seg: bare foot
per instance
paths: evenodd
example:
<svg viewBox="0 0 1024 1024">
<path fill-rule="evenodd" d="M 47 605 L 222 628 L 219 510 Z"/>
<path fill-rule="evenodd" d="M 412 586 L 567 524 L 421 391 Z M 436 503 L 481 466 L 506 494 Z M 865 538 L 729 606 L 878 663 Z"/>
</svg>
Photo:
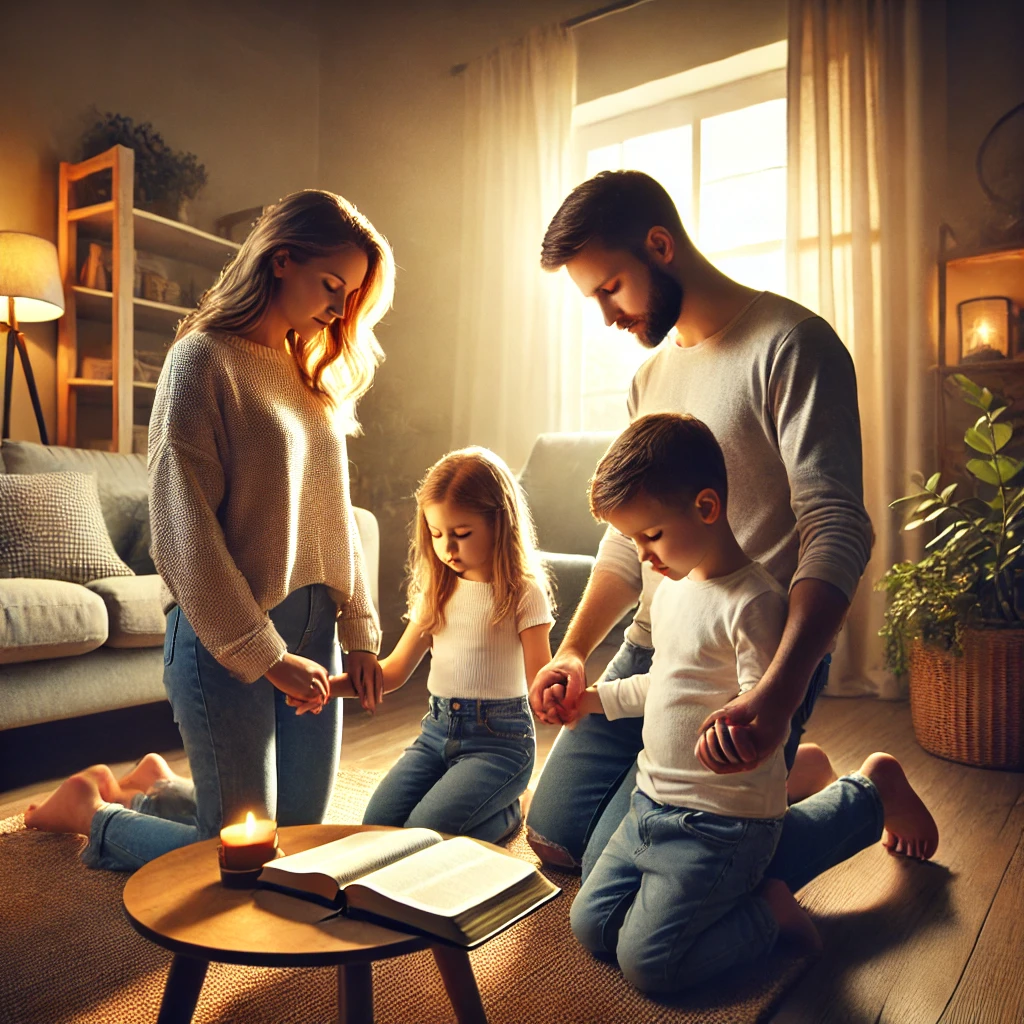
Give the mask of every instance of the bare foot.
<svg viewBox="0 0 1024 1024">
<path fill-rule="evenodd" d="M 779 927 L 779 939 L 785 941 L 790 948 L 802 954 L 815 954 L 821 952 L 823 945 L 820 935 L 812 920 L 799 904 L 785 883 L 779 879 L 766 879 L 755 893 L 766 901 Z"/>
<path fill-rule="evenodd" d="M 790 804 L 800 801 L 824 789 L 838 778 L 828 757 L 818 745 L 813 743 L 803 743 L 798 746 L 794 762 L 787 781 L 787 797 Z"/>
<path fill-rule="evenodd" d="M 102 799 L 106 802 L 121 802 L 121 789 L 111 769 L 106 764 L 96 764 L 85 769 L 78 774 L 91 778 L 96 784 Z"/>
<path fill-rule="evenodd" d="M 869 756 L 859 770 L 875 785 L 883 804 L 885 833 L 883 844 L 890 852 L 920 859 L 930 859 L 936 851 L 939 839 L 937 825 L 927 808 L 911 786 L 898 760 L 888 754 L 879 752 Z"/>
<path fill-rule="evenodd" d="M 89 834 L 93 815 L 108 802 L 103 799 L 94 777 L 84 772 L 71 776 L 40 805 L 31 804 L 25 811 L 25 827 L 51 832 Z"/>
<path fill-rule="evenodd" d="M 172 780 L 182 778 L 174 773 L 164 758 L 156 753 L 148 753 L 128 773 L 119 780 L 119 784 L 122 790 L 146 792 L 159 780 Z"/>
</svg>

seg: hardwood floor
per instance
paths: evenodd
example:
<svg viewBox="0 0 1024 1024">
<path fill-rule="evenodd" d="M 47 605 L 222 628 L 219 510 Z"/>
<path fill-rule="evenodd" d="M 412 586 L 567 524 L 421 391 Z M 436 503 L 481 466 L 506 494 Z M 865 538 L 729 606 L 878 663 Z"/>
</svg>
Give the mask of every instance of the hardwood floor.
<svg viewBox="0 0 1024 1024">
<path fill-rule="evenodd" d="M 814 916 L 825 941 L 825 953 L 784 997 L 769 1020 L 780 1024 L 1023 1024 L 1024 1012 L 1024 774 L 984 771 L 944 762 L 925 753 L 914 741 L 907 704 L 863 699 L 822 698 L 806 735 L 827 750 L 838 773 L 854 770 L 874 750 L 886 750 L 898 757 L 938 822 L 941 836 L 936 859 L 924 865 L 888 855 L 878 844 L 811 882 L 800 894 L 801 901 Z M 346 717 L 342 767 L 387 768 L 415 734 L 425 706 L 425 678 L 420 672 L 406 687 L 389 696 L 376 716 L 350 711 Z M 0 817 L 8 817 L 53 788 L 54 780 L 0 794 Z M 557 730 L 540 725 L 538 741 L 539 765 L 549 750 Z M 187 769 L 181 750 L 164 753 L 178 771 Z"/>
</svg>

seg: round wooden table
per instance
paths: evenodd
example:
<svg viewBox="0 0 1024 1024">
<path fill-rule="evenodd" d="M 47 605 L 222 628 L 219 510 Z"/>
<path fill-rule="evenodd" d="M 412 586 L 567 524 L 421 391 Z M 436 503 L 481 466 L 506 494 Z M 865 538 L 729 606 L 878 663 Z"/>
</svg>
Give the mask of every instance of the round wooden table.
<svg viewBox="0 0 1024 1024">
<path fill-rule="evenodd" d="M 272 967 L 337 966 L 339 1017 L 340 1024 L 373 1024 L 372 962 L 431 947 L 459 1024 L 486 1024 L 486 1016 L 466 951 L 369 923 L 337 916 L 324 924 L 288 919 L 258 904 L 256 894 L 264 891 L 229 889 L 221 885 L 217 854 L 218 838 L 174 850 L 148 863 L 132 875 L 124 890 L 124 905 L 130 923 L 142 936 L 174 953 L 157 1024 L 187 1024 L 192 1018 L 209 962 Z M 285 827 L 279 831 L 281 848 L 290 855 L 360 831 L 381 830 L 374 826 L 320 825 Z M 309 916 L 320 908 L 304 901 L 281 897 Z"/>
</svg>

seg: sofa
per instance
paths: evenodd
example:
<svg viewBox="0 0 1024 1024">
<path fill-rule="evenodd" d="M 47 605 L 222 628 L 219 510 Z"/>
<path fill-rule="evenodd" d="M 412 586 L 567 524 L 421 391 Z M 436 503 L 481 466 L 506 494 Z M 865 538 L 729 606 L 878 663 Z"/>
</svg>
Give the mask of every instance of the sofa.
<svg viewBox="0 0 1024 1024">
<path fill-rule="evenodd" d="M 149 553 L 148 482 L 145 456 L 42 445 L 30 442 L 4 440 L 0 446 L 0 474 L 33 474 L 63 472 L 93 474 L 96 479 L 102 516 L 114 550 L 135 574 L 95 579 L 83 585 L 54 579 L 0 578 L 0 731 L 166 700 L 162 680 L 165 619 L 160 604 L 160 582 Z M 374 515 L 357 507 L 356 519 L 375 605 L 378 600 L 379 533 Z"/>
<path fill-rule="evenodd" d="M 599 460 L 617 435 L 613 432 L 551 432 L 538 435 L 519 477 L 533 515 L 540 550 L 555 585 L 556 621 L 551 633 L 552 650 L 559 645 L 587 584 L 595 562 L 595 557 L 606 526 L 594 520 L 589 510 L 588 485 Z M 623 631 L 633 616 L 630 612 L 613 629 L 603 643 L 617 647 L 621 643 Z"/>
</svg>

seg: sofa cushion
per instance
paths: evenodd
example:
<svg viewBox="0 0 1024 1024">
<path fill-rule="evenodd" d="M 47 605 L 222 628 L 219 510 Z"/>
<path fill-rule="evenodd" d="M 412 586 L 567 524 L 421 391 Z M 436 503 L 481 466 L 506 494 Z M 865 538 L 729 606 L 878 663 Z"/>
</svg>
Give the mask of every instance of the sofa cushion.
<svg viewBox="0 0 1024 1024">
<path fill-rule="evenodd" d="M 101 646 L 107 638 L 107 611 L 102 599 L 82 586 L 64 581 L 19 578 L 15 579 L 0 579 L 0 665 L 74 656 L 92 651 Z"/>
<path fill-rule="evenodd" d="M 166 623 L 161 598 L 161 577 L 155 574 L 139 576 L 116 576 L 94 580 L 87 584 L 87 588 L 102 599 L 106 607 L 109 625 L 106 645 L 115 648 L 157 647 L 163 645 Z"/>
<path fill-rule="evenodd" d="M 100 507 L 95 476 L 74 471 L 22 475 L 0 474 L 0 577 L 52 579 L 84 584 L 95 578 L 117 575 L 132 575 L 132 571 L 118 556 L 111 543 Z"/>
<path fill-rule="evenodd" d="M 26 474 L 74 471 L 94 474 L 97 480 L 101 508 L 112 543 L 119 556 L 139 575 L 156 572 L 149 554 L 148 477 L 145 456 L 57 446 L 45 446 L 34 442 L 4 440 L 0 446 L 0 461 L 8 474 Z"/>
<path fill-rule="evenodd" d="M 617 434 L 609 432 L 581 432 L 577 433 L 545 433 L 538 436 L 519 478 L 520 483 L 526 493 L 536 528 L 539 547 L 545 551 L 594 556 L 606 527 L 595 521 L 590 513 L 587 492 L 588 484 L 598 462 Z"/>
</svg>

